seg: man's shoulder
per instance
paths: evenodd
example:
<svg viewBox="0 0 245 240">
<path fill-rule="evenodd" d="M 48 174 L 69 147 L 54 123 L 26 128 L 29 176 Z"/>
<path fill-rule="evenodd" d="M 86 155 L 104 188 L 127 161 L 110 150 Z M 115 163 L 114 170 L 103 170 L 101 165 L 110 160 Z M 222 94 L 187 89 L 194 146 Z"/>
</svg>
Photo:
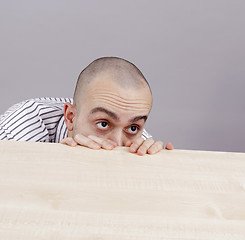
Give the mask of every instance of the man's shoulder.
<svg viewBox="0 0 245 240">
<path fill-rule="evenodd" d="M 47 112 L 48 111 L 63 111 L 64 103 L 68 102 L 72 104 L 74 99 L 70 98 L 60 98 L 46 97 L 42 97 L 40 98 L 35 98 L 26 100 L 18 103 L 9 108 L 4 114 L 0 116 L 0 123 L 3 123 L 8 118 L 14 117 L 19 115 L 20 116 L 25 113 L 34 112 L 38 111 L 39 113 L 43 111 Z"/>
<path fill-rule="evenodd" d="M 40 98 L 30 99 L 26 101 L 30 103 L 30 102 L 35 105 L 37 105 L 41 108 L 47 109 L 47 108 L 51 109 L 52 108 L 57 110 L 61 110 L 63 111 L 64 104 L 67 102 L 71 103 L 71 104 L 73 103 L 73 99 L 71 98 L 62 98 L 46 97 L 42 97 Z"/>
<path fill-rule="evenodd" d="M 52 98 L 46 97 L 42 98 L 29 99 L 16 104 L 8 109 L 0 118 L 0 139 L 16 140 L 33 141 L 49 141 L 53 140 L 56 134 L 56 130 L 63 116 L 64 106 L 65 102 L 73 103 L 73 100 L 70 98 Z"/>
<path fill-rule="evenodd" d="M 73 103 L 73 99 L 71 98 L 64 98 L 48 97 L 42 97 L 40 98 L 29 99 L 25 101 L 32 102 L 33 102 L 45 105 L 56 106 L 62 106 L 67 102 L 71 103 L 71 104 Z"/>
</svg>

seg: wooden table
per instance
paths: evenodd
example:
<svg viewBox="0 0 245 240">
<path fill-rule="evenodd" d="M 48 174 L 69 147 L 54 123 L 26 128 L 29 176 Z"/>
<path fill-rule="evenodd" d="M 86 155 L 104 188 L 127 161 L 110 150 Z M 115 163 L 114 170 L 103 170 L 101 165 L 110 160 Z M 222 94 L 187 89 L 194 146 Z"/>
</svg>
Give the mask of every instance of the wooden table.
<svg viewBox="0 0 245 240">
<path fill-rule="evenodd" d="M 192 239 L 205 240 L 245 239 L 245 153 L 232 153 L 178 150 L 168 151 L 164 150 L 158 154 L 141 157 L 128 152 L 128 148 L 117 148 L 113 150 L 92 150 L 81 147 L 72 148 L 61 144 L 0 141 L 0 240 L 62 240 L 66 239 L 73 240 L 83 239 L 90 240 L 166 240 Z"/>
</svg>

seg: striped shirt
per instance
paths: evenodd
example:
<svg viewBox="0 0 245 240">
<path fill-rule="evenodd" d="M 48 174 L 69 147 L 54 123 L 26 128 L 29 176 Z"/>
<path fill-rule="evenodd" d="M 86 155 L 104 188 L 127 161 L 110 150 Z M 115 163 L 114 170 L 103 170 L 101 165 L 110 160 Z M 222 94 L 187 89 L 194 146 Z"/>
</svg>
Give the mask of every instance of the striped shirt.
<svg viewBox="0 0 245 240">
<path fill-rule="evenodd" d="M 17 104 L 8 109 L 4 114 L 0 116 L 0 140 L 30 141 L 37 142 L 53 142 L 58 143 L 67 136 L 67 130 L 64 118 L 64 105 L 66 102 L 73 103 L 73 98 L 37 98 L 35 99 L 30 99 Z M 152 137 L 151 135 L 147 133 L 144 128 L 142 135 L 144 139 Z"/>
</svg>

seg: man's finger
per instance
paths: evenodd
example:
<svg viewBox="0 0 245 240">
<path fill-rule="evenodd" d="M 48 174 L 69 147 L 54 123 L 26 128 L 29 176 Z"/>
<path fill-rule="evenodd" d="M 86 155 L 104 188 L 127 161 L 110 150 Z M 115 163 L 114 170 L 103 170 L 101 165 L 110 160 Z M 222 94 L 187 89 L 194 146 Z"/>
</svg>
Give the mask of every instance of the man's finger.
<svg viewBox="0 0 245 240">
<path fill-rule="evenodd" d="M 151 138 L 149 138 L 145 140 L 139 148 L 137 152 L 139 155 L 144 155 L 146 154 L 148 149 L 154 144 L 154 140 Z"/>
<path fill-rule="evenodd" d="M 138 149 L 144 141 L 145 140 L 141 137 L 139 138 L 138 138 L 134 141 L 130 147 L 130 152 L 135 153 L 136 153 Z"/>
<path fill-rule="evenodd" d="M 162 141 L 157 141 L 148 149 L 147 153 L 152 154 L 154 154 L 160 151 L 164 148 L 164 145 Z"/>
<path fill-rule="evenodd" d="M 173 150 L 174 148 L 171 142 L 168 142 L 165 147 L 165 149 L 169 150 Z"/>
<path fill-rule="evenodd" d="M 130 147 L 132 145 L 132 141 L 130 140 L 129 140 L 125 143 L 125 147 Z"/>
<path fill-rule="evenodd" d="M 69 137 L 62 139 L 60 143 L 63 144 L 74 147 L 74 146 L 78 145 L 77 144 L 76 140 L 75 142 L 73 138 Z"/>
<path fill-rule="evenodd" d="M 109 139 L 105 139 L 101 138 L 98 137 L 93 135 L 90 135 L 87 137 L 101 145 L 102 148 L 108 150 L 110 150 L 116 147 L 117 145 L 118 144 L 113 141 Z"/>
<path fill-rule="evenodd" d="M 101 145 L 91 139 L 80 134 L 76 134 L 78 135 L 75 135 L 74 139 L 79 145 L 91 148 L 92 149 L 100 149 L 101 147 Z"/>
</svg>

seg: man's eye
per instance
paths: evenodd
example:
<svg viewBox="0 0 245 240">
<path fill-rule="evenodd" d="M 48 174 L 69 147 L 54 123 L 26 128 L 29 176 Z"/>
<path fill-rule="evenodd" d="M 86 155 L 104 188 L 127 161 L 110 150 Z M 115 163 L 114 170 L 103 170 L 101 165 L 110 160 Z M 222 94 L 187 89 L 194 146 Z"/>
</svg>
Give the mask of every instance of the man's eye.
<svg viewBox="0 0 245 240">
<path fill-rule="evenodd" d="M 139 129 L 137 126 L 133 125 L 129 127 L 127 131 L 129 132 L 127 133 L 133 134 L 137 134 L 137 133 Z"/>
<path fill-rule="evenodd" d="M 107 122 L 104 121 L 96 123 L 97 127 L 102 130 L 105 130 L 109 128 L 109 126 Z"/>
</svg>

